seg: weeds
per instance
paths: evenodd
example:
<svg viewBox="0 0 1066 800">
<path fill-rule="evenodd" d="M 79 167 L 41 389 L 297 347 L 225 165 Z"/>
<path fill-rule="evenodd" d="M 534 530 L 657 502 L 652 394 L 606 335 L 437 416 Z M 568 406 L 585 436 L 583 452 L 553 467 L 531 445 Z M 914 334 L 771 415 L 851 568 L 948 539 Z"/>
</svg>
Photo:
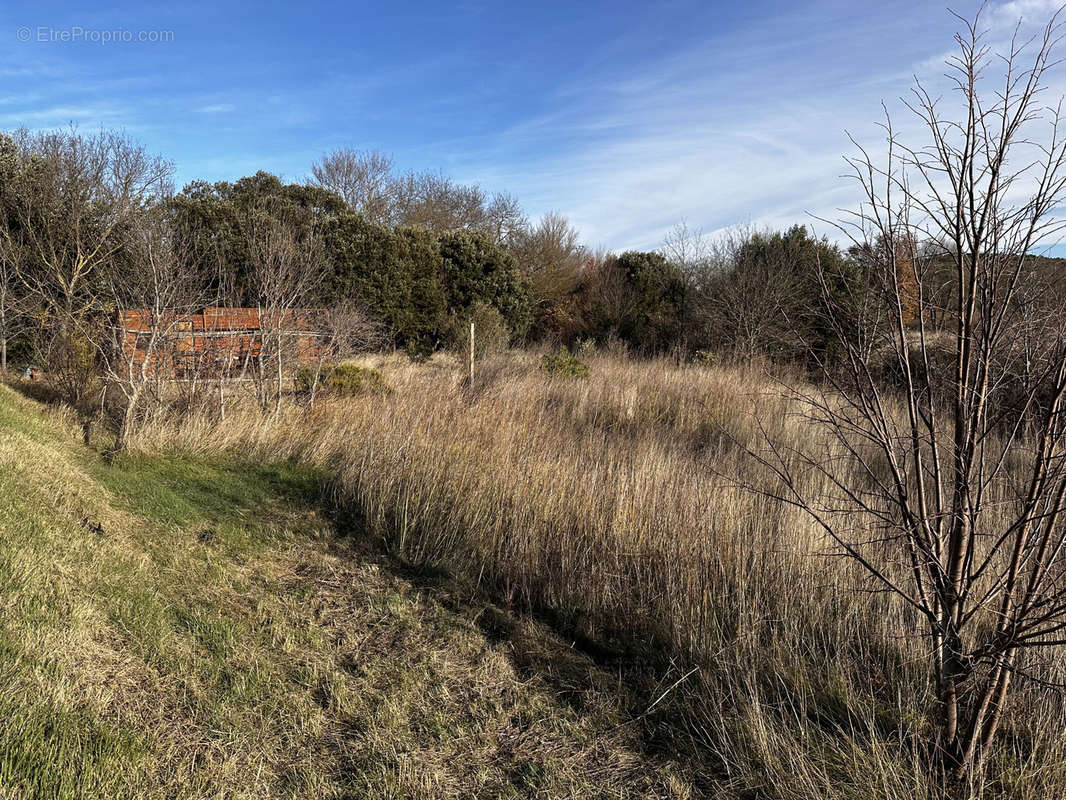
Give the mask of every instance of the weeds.
<svg viewBox="0 0 1066 800">
<path fill-rule="evenodd" d="M 388 393 L 391 389 L 379 371 L 352 364 L 339 364 L 322 367 L 316 387 L 316 371 L 310 367 L 304 367 L 297 371 L 294 381 L 294 389 L 299 394 L 311 394 L 314 389 L 326 396 L 349 397 L 365 394 Z"/>
<path fill-rule="evenodd" d="M 397 390 L 393 395 L 325 403 L 309 420 L 292 415 L 265 426 L 251 414 L 218 429 L 208 415 L 157 428 L 140 442 L 147 450 L 178 447 L 208 452 L 231 450 L 266 462 L 292 459 L 316 465 L 332 476 L 334 502 L 357 511 L 361 526 L 405 562 L 465 576 L 509 608 L 538 616 L 619 672 L 635 694 L 631 711 L 657 745 L 682 754 L 708 791 L 776 797 L 931 797 L 936 794 L 924 768 L 930 687 L 916 621 L 892 599 L 877 593 L 804 516 L 741 488 L 771 480 L 737 447 L 768 435 L 785 448 L 831 448 L 783 393 L 758 370 L 730 366 L 687 368 L 666 361 L 635 362 L 610 356 L 594 357 L 588 381 L 549 380 L 522 354 L 482 369 L 483 386 L 472 404 L 460 391 L 460 368 L 438 358 L 420 365 L 395 358 L 369 360 Z M 1010 783 L 1010 797 L 1040 797 L 1066 786 L 1066 769 L 1046 754 L 1064 752 L 1060 711 L 1040 692 L 1020 695 L 1011 716 L 1015 740 L 1029 743 L 1010 750 L 992 778 L 995 786 Z M 831 493 L 816 473 L 806 473 L 807 491 Z"/>
<path fill-rule="evenodd" d="M 645 754 L 638 730 L 623 714 L 610 677 L 540 627 L 510 616 L 508 637 L 489 639 L 478 625 L 481 609 L 465 594 L 443 604 L 358 537 L 338 538 L 320 508 L 328 473 L 308 461 L 254 462 L 235 453 L 122 455 L 109 464 L 80 444 L 75 419 L 39 407 L 0 387 L 0 688 L 0 798 L 323 798 L 598 797 L 688 797 L 688 777 L 668 759 Z M 522 666 L 508 656 L 517 645 L 541 655 Z M 574 705 L 561 701 L 552 680 L 562 678 L 571 689 Z M 82 522 L 99 523 L 104 536 Z"/>
<path fill-rule="evenodd" d="M 557 378 L 589 378 L 589 369 L 587 364 L 571 354 L 563 346 L 555 353 L 546 353 L 542 358 L 543 369 L 549 376 Z"/>
</svg>

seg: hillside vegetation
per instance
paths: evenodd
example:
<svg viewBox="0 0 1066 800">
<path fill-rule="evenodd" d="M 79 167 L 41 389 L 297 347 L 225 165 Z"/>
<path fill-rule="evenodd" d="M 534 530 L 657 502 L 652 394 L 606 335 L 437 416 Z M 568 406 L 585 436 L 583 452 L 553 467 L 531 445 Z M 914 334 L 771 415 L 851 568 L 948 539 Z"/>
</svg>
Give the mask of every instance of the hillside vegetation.
<svg viewBox="0 0 1066 800">
<path fill-rule="evenodd" d="M 291 460 L 314 465 L 331 477 L 331 497 L 402 562 L 459 576 L 517 612 L 543 620 L 617 674 L 629 692 L 629 712 L 655 748 L 684 757 L 700 789 L 710 796 L 803 798 L 850 797 L 916 798 L 938 795 L 921 760 L 930 735 L 928 718 L 915 710 L 928 706 L 932 679 L 923 664 L 925 645 L 915 616 L 877 588 L 801 512 L 752 493 L 772 479 L 744 453 L 767 442 L 837 461 L 845 458 L 804 415 L 778 379 L 802 386 L 795 374 L 771 378 L 757 367 L 679 367 L 672 362 L 590 357 L 591 378 L 550 377 L 533 354 L 512 354 L 482 363 L 472 389 L 462 386 L 460 368 L 444 356 L 419 366 L 399 357 L 374 357 L 363 363 L 380 368 L 394 391 L 292 408 L 270 423 L 254 411 L 230 414 L 223 426 L 212 413 L 184 415 L 179 425 L 148 425 L 139 442 L 144 451 L 231 452 L 264 462 Z M 1019 693 L 1010 713 L 1004 758 L 993 767 L 989 788 L 1011 797 L 1037 797 L 1065 784 L 1061 706 L 1036 691 Z M 823 476 L 808 468 L 803 489 L 829 496 L 833 490 Z M 856 464 L 853 486 L 868 480 Z M 857 517 L 853 535 L 867 534 Z"/>
<path fill-rule="evenodd" d="M 404 570 L 361 537 L 361 528 L 322 512 L 324 472 L 316 465 L 243 460 L 237 453 L 142 455 L 105 462 L 98 446 L 83 449 L 72 418 L 0 388 L 0 735 L 0 798 L 245 797 L 691 797 L 685 769 L 649 752 L 618 680 L 542 627 L 452 588 L 439 574 Z"/>
<path fill-rule="evenodd" d="M 590 354 L 587 369 L 549 373 L 536 353 L 513 351 L 478 363 L 472 388 L 448 355 L 417 364 L 400 355 L 364 357 L 361 368 L 381 371 L 369 392 L 287 400 L 278 416 L 264 417 L 252 396 L 228 398 L 224 420 L 213 407 L 162 409 L 142 428 L 129 453 L 108 457 L 106 432 L 85 449 L 73 414 L 43 408 L 7 389 L 0 393 L 3 513 L 0 517 L 3 707 L 10 722 L 0 733 L 0 784 L 14 797 L 466 797 L 939 798 L 925 765 L 931 685 L 917 618 L 881 591 L 798 510 L 758 495 L 772 480 L 746 453 L 766 444 L 838 461 L 843 458 L 784 386 L 803 387 L 801 377 L 751 366 L 695 366 Z M 1005 722 L 1003 755 L 989 767 L 989 795 L 1024 799 L 1059 795 L 1066 784 L 1062 705 L 1036 688 L 1018 692 Z M 795 462 L 806 489 L 832 496 L 823 476 Z"/>
</svg>

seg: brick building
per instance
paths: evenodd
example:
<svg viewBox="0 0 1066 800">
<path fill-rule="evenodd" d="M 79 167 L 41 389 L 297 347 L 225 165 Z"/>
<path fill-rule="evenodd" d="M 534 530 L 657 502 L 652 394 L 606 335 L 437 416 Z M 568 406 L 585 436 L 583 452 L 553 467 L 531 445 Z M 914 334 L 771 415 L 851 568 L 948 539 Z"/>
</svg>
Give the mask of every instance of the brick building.
<svg viewBox="0 0 1066 800">
<path fill-rule="evenodd" d="M 320 334 L 322 311 L 315 309 L 295 309 L 283 312 L 261 311 L 255 308 L 205 307 L 193 312 L 168 310 L 158 313 L 148 309 L 130 309 L 117 312 L 115 322 L 126 358 L 138 365 L 150 359 L 152 371 L 165 370 L 177 378 L 199 376 L 232 376 L 257 363 L 267 348 L 273 355 L 280 340 L 284 358 L 305 365 L 331 356 L 330 348 L 324 345 Z M 163 337 L 153 345 L 148 342 L 154 329 Z"/>
</svg>

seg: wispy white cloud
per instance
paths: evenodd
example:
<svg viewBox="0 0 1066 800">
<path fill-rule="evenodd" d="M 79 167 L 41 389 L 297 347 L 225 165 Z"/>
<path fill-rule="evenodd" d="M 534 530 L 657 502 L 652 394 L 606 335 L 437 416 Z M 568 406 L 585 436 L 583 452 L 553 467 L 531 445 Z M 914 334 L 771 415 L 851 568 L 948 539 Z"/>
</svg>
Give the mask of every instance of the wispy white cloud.
<svg viewBox="0 0 1066 800">
<path fill-rule="evenodd" d="M 870 119 L 880 114 L 879 76 L 867 75 L 838 89 L 826 88 L 817 68 L 805 63 L 798 66 L 810 74 L 786 80 L 774 75 L 773 63 L 758 52 L 723 53 L 721 61 L 746 60 L 734 67 L 748 73 L 734 80 L 721 73 L 702 47 L 692 53 L 673 55 L 667 62 L 643 68 L 640 74 L 566 90 L 565 110 L 525 121 L 501 133 L 496 146 L 502 166 L 488 166 L 479 155 L 471 159 L 469 174 L 488 185 L 503 185 L 516 192 L 535 214 L 554 208 L 570 215 L 590 243 L 615 248 L 657 246 L 665 232 L 682 217 L 707 230 L 749 221 L 770 225 L 812 220 L 805 213 L 830 214 L 848 198 L 849 186 L 838 179 L 844 167 L 841 154 L 850 146 L 843 131 L 848 128 L 864 136 L 877 135 Z M 558 154 L 523 160 L 519 154 L 545 140 L 559 142 Z M 898 94 L 899 75 L 893 75 L 887 86 Z M 817 86 L 801 92 L 804 82 Z"/>
<path fill-rule="evenodd" d="M 236 107 L 230 103 L 217 103 L 198 107 L 193 110 L 197 113 L 206 114 L 217 114 L 228 113 L 234 111 Z"/>
<path fill-rule="evenodd" d="M 181 178 L 231 179 L 265 168 L 299 181 L 320 152 L 343 144 L 393 153 L 402 168 L 443 168 L 457 179 L 515 193 L 533 216 L 554 209 L 570 215 L 591 246 L 654 247 L 680 218 L 708 231 L 743 222 L 780 226 L 828 215 L 857 201 L 853 184 L 843 179 L 843 154 L 853 152 L 845 131 L 877 150 L 882 98 L 888 102 L 903 133 L 917 132 L 897 101 L 917 73 L 937 92 L 943 89 L 944 58 L 958 24 L 939 5 L 899 0 L 863 7 L 846 0 L 803 0 L 766 14 L 738 14 L 727 26 L 713 13 L 665 43 L 632 25 L 600 40 L 591 39 L 572 69 L 554 71 L 526 97 L 524 73 L 545 66 L 535 52 L 516 49 L 501 56 L 510 78 L 476 60 L 478 56 L 442 45 L 375 60 L 372 69 L 353 68 L 350 53 L 313 70 L 306 63 L 316 52 L 280 66 L 245 57 L 222 78 L 196 59 L 206 48 L 174 60 L 170 73 L 127 68 L 126 52 L 28 47 L 0 52 L 0 79 L 10 78 L 10 88 L 0 95 L 0 127 L 106 126 L 146 132 L 146 144 L 175 159 Z M 1058 0 L 1009 0 L 986 9 L 990 42 L 1002 41 L 1020 17 L 1029 25 L 1046 19 Z M 961 14 L 972 13 L 979 0 L 962 0 Z M 142 51 L 158 61 L 172 50 Z M 195 44 L 192 35 L 179 37 L 176 47 Z"/>
<path fill-rule="evenodd" d="M 992 23 L 998 27 L 1013 26 L 1020 21 L 1024 23 L 1044 23 L 1063 6 L 1061 0 L 1011 0 L 1000 4 L 993 4 L 989 10 Z"/>
<path fill-rule="evenodd" d="M 917 75 L 949 104 L 957 100 L 943 81 L 945 45 L 959 24 L 940 9 L 912 15 L 910 50 L 895 46 L 892 36 L 872 23 L 871 31 L 840 30 L 834 42 L 844 66 L 816 52 L 824 33 L 808 37 L 798 25 L 788 45 L 701 45 L 641 68 L 636 74 L 610 75 L 561 88 L 553 112 L 524 119 L 491 140 L 464 143 L 470 154 L 460 166 L 463 176 L 489 186 L 503 186 L 516 193 L 534 214 L 556 209 L 570 216 L 589 243 L 615 249 L 657 247 L 666 232 L 682 218 L 708 231 L 743 223 L 780 227 L 800 221 L 825 231 L 818 218 L 839 219 L 841 208 L 854 208 L 860 198 L 843 156 L 856 154 L 845 130 L 876 154 L 883 150 L 882 99 L 893 114 L 895 128 L 911 142 L 922 141 L 921 125 L 900 102 Z M 1014 2 L 988 8 L 995 21 L 1021 16 L 1043 22 L 1052 3 Z M 994 47 L 1011 27 L 997 24 L 989 38 Z M 876 47 L 881 60 L 866 55 Z"/>
<path fill-rule="evenodd" d="M 128 129 L 134 127 L 130 122 L 129 108 L 110 105 L 90 105 L 59 105 L 40 108 L 30 108 L 16 109 L 0 113 L 0 128 L 24 127 L 32 129 L 55 128 L 69 125 L 93 127 L 98 126 L 114 126 Z"/>
</svg>

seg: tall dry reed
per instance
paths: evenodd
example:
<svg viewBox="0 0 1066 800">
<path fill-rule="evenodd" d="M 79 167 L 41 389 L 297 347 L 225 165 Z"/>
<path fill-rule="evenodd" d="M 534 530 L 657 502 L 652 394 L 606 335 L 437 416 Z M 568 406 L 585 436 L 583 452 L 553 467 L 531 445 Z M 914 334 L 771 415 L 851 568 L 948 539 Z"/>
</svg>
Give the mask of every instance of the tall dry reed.
<svg viewBox="0 0 1066 800">
<path fill-rule="evenodd" d="M 383 371 L 395 392 L 289 409 L 267 422 L 250 407 L 218 420 L 209 410 L 150 425 L 141 435 L 139 447 L 238 451 L 258 459 L 302 459 L 329 470 L 337 502 L 358 514 L 366 530 L 408 563 L 441 567 L 480 585 L 501 602 L 548 617 L 563 633 L 619 656 L 628 680 L 644 683 L 647 706 L 641 720 L 670 747 L 685 749 L 713 789 L 776 797 L 921 797 L 934 795 L 921 766 L 929 688 L 920 628 L 891 598 L 877 592 L 801 513 L 738 486 L 765 485 L 770 478 L 744 451 L 766 437 L 789 449 L 827 446 L 798 405 L 757 367 L 682 368 L 669 362 L 594 357 L 590 380 L 550 379 L 530 354 L 504 357 L 481 366 L 473 389 L 462 387 L 460 367 L 444 358 L 418 365 L 393 356 L 369 360 Z M 1063 784 L 1062 737 L 1050 713 L 1031 701 L 1014 726 L 1009 756 L 998 766 L 989 792 L 1034 797 Z M 816 473 L 806 473 L 809 492 L 830 492 Z"/>
</svg>

